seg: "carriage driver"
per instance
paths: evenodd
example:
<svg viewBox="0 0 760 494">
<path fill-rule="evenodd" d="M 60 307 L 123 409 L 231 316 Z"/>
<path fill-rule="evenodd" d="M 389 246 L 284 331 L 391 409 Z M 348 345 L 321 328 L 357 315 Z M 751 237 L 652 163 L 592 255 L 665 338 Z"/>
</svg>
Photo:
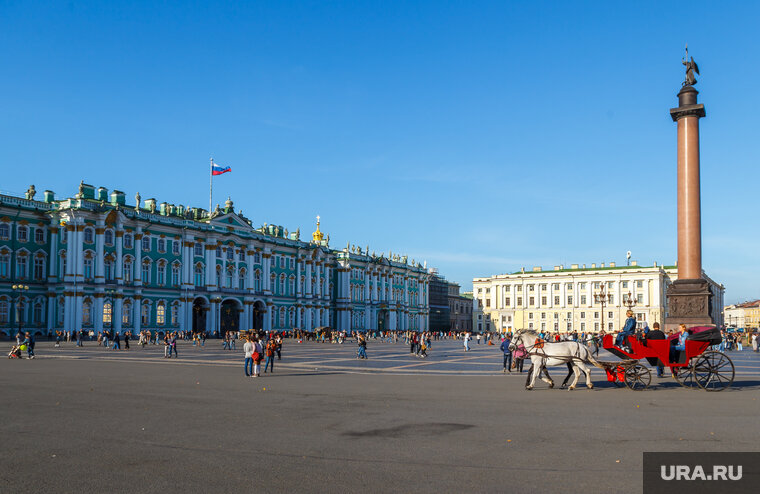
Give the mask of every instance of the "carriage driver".
<svg viewBox="0 0 760 494">
<path fill-rule="evenodd" d="M 627 310 L 626 313 L 627 318 L 624 326 L 621 332 L 617 336 L 615 341 L 615 345 L 622 348 L 626 341 L 625 337 L 633 335 L 636 327 L 636 321 L 632 310 Z"/>
</svg>

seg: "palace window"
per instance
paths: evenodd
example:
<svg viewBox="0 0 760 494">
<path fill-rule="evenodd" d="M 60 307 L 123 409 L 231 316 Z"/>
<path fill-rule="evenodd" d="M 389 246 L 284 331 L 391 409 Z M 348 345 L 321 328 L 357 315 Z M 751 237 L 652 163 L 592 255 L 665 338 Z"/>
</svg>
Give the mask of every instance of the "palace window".
<svg viewBox="0 0 760 494">
<path fill-rule="evenodd" d="M 261 256 L 260 252 L 255 252 L 253 257 L 254 257 L 253 263 L 261 263 Z"/>
<path fill-rule="evenodd" d="M 218 259 L 222 257 L 222 250 L 221 246 L 217 245 L 216 250 L 216 256 Z"/>
<path fill-rule="evenodd" d="M 243 268 L 239 270 L 239 276 L 238 285 L 241 290 L 247 289 L 246 288 L 246 270 Z"/>
<path fill-rule="evenodd" d="M 517 306 L 521 306 L 523 305 L 522 301 L 523 301 L 522 297 L 517 297 Z"/>
<path fill-rule="evenodd" d="M 194 256 L 197 256 L 202 257 L 203 255 L 203 246 L 201 243 L 197 242 L 195 243 L 194 244 Z"/>
<path fill-rule="evenodd" d="M 567 282 L 566 285 L 566 290 L 573 290 L 573 284 L 571 282 Z"/>
<path fill-rule="evenodd" d="M 151 251 L 151 241 L 150 236 L 146 234 L 146 235 L 143 236 L 142 241 L 141 247 L 142 251 L 147 252 Z"/>
<path fill-rule="evenodd" d="M 104 325 L 111 325 L 112 321 L 112 317 L 113 307 L 111 301 L 106 301 L 103 306 L 103 321 Z"/>
<path fill-rule="evenodd" d="M 165 253 L 166 251 L 166 240 L 160 237 L 157 241 L 157 248 L 160 253 Z"/>
<path fill-rule="evenodd" d="M 580 302 L 583 306 L 584 305 L 587 303 L 587 296 L 585 295 L 581 295 L 580 298 Z"/>
<path fill-rule="evenodd" d="M 198 263 L 195 267 L 194 272 L 194 285 L 197 287 L 204 287 L 204 269 L 202 264 Z"/>
<path fill-rule="evenodd" d="M 560 297 L 558 296 L 554 296 L 554 303 L 555 305 L 559 305 L 560 303 Z"/>
<path fill-rule="evenodd" d="M 88 227 L 84 229 L 84 242 L 90 244 L 94 242 L 94 231 L 93 229 Z"/>
<path fill-rule="evenodd" d="M 179 286 L 180 282 L 180 264 L 176 263 L 172 265 L 171 272 L 171 278 L 172 276 L 171 282 L 172 286 Z"/>
<path fill-rule="evenodd" d="M 222 287 L 222 269 L 220 265 L 216 265 L 216 286 L 220 288 Z"/>
<path fill-rule="evenodd" d="M 295 295 L 295 278 L 292 276 L 290 276 L 289 279 L 289 293 L 291 296 Z"/>
<path fill-rule="evenodd" d="M 39 227 L 40 228 L 35 228 L 35 235 L 34 233 L 35 238 L 35 242 L 41 244 L 45 242 L 45 231 L 43 228 Z"/>
<path fill-rule="evenodd" d="M 8 223 L 2 222 L 4 223 L 0 223 L 0 240 L 8 240 L 10 235 L 10 227 Z"/>
<path fill-rule="evenodd" d="M 609 294 L 609 304 L 614 304 L 614 296 L 613 294 Z"/>
<path fill-rule="evenodd" d="M 227 260 L 234 260 L 234 250 L 232 247 L 228 247 L 227 250 L 226 254 Z"/>
<path fill-rule="evenodd" d="M 131 233 L 127 233 L 123 236 L 123 240 L 124 248 L 130 249 L 133 248 L 133 236 Z"/>
<path fill-rule="evenodd" d="M 44 281 L 45 277 L 45 259 L 40 257 L 36 257 L 34 261 L 34 274 L 33 276 L 36 281 Z"/>
<path fill-rule="evenodd" d="M 173 254 L 175 255 L 179 255 L 182 253 L 180 252 L 181 246 L 181 241 L 176 239 L 174 241 L 170 240 L 168 241 L 171 245 L 171 249 Z"/>
<path fill-rule="evenodd" d="M 59 264 L 60 270 L 60 277 L 62 280 L 65 276 L 66 272 L 66 252 L 62 250 L 61 255 L 61 260 Z"/>
<path fill-rule="evenodd" d="M 131 259 L 129 258 L 123 260 L 123 279 L 125 283 L 131 283 L 133 276 L 132 268 L 133 264 Z"/>
<path fill-rule="evenodd" d="M 567 305 L 572 305 L 573 303 L 573 299 L 572 295 L 568 295 L 570 296 L 567 296 Z"/>
<path fill-rule="evenodd" d="M 18 254 L 16 261 L 17 269 L 17 277 L 20 279 L 26 279 L 27 275 L 27 257 L 26 253 L 22 252 Z"/>
<path fill-rule="evenodd" d="M 0 324 L 7 324 L 9 321 L 9 305 L 7 301 L 5 300 L 0 300 Z"/>
<path fill-rule="evenodd" d="M 547 305 L 547 298 L 546 296 L 542 296 L 541 299 L 541 304 L 543 305 Z"/>
<path fill-rule="evenodd" d="M 160 287 L 161 286 L 165 285 L 165 278 L 166 268 L 165 264 L 161 263 L 160 262 L 157 268 L 157 283 Z"/>
<path fill-rule="evenodd" d="M 231 288 L 233 287 L 233 283 L 234 269 L 232 266 L 231 268 L 227 270 L 226 285 L 227 288 Z"/>
<path fill-rule="evenodd" d="M 282 295 L 286 295 L 285 288 L 285 275 L 281 273 L 280 277 L 279 290 L 279 294 Z"/>
<path fill-rule="evenodd" d="M 86 299 L 83 303 L 82 312 L 82 319 L 83 325 L 92 325 L 92 304 L 90 299 Z"/>
<path fill-rule="evenodd" d="M 0 278 L 8 278 L 10 275 L 10 254 L 0 254 Z"/>
<path fill-rule="evenodd" d="M 641 304 L 644 302 L 644 298 L 642 293 L 641 295 L 640 293 L 636 295 L 636 302 L 640 304 Z"/>
<path fill-rule="evenodd" d="M 559 290 L 560 286 L 560 284 L 559 283 L 556 283 L 552 284 L 552 289 L 555 290 Z"/>
<path fill-rule="evenodd" d="M 93 277 L 93 260 L 94 259 L 85 257 L 84 260 L 84 277 L 86 281 L 92 281 Z"/>
<path fill-rule="evenodd" d="M 291 270 L 294 269 L 295 269 L 295 258 L 291 257 L 289 261 L 289 266 Z"/>
<path fill-rule="evenodd" d="M 170 315 L 171 319 L 171 325 L 174 326 L 178 326 L 179 322 L 178 323 L 179 305 L 175 302 L 171 307 L 171 311 Z"/>
<path fill-rule="evenodd" d="M 105 245 L 110 246 L 112 246 L 114 242 L 114 234 L 113 230 L 109 229 L 107 229 L 104 234 L 104 239 Z"/>
<path fill-rule="evenodd" d="M 33 320 L 34 324 L 39 325 L 43 322 L 43 304 L 40 300 L 34 303 L 33 310 Z"/>
<path fill-rule="evenodd" d="M 23 225 L 19 225 L 17 228 L 17 240 L 20 242 L 26 242 L 28 239 L 28 227 L 27 227 Z"/>
<path fill-rule="evenodd" d="M 642 280 L 638 280 L 636 283 L 637 288 L 643 288 L 643 282 Z"/>
<path fill-rule="evenodd" d="M 150 261 L 147 259 L 143 262 L 142 267 L 142 281 L 143 285 L 148 285 L 150 282 L 150 276 L 151 266 Z"/>
<path fill-rule="evenodd" d="M 150 308 L 148 304 L 146 303 L 141 306 L 141 324 L 144 326 L 148 326 L 150 323 Z"/>
<path fill-rule="evenodd" d="M 586 284 L 585 282 L 581 282 L 580 284 L 579 282 L 579 290 L 585 290 L 586 288 Z"/>
<path fill-rule="evenodd" d="M 122 324 L 126 326 L 132 326 L 132 303 L 128 300 L 124 302 L 122 309 Z"/>
<path fill-rule="evenodd" d="M 628 287 L 628 283 L 627 281 L 623 281 L 622 283 L 622 287 L 623 289 L 627 289 Z"/>
<path fill-rule="evenodd" d="M 276 267 L 276 258 L 277 256 L 273 254 L 270 258 L 270 269 Z"/>
<path fill-rule="evenodd" d="M 255 270 L 254 273 L 254 291 L 256 292 L 260 292 L 261 290 L 261 273 L 259 270 Z"/>
<path fill-rule="evenodd" d="M 156 321 L 157 325 L 162 326 L 165 324 L 165 303 L 162 301 L 157 304 L 156 313 Z"/>
<path fill-rule="evenodd" d="M 274 291 L 276 288 L 276 276 L 273 272 L 270 276 L 270 290 Z"/>
</svg>

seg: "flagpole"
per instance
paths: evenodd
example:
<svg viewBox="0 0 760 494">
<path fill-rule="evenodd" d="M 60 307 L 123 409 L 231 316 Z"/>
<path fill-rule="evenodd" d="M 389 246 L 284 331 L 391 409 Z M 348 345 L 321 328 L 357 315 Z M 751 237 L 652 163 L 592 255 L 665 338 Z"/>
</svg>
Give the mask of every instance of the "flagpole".
<svg viewBox="0 0 760 494">
<path fill-rule="evenodd" d="M 213 158 L 211 158 L 210 161 L 210 183 L 209 204 L 209 215 L 211 214 L 212 210 L 212 198 L 213 176 Z"/>
</svg>

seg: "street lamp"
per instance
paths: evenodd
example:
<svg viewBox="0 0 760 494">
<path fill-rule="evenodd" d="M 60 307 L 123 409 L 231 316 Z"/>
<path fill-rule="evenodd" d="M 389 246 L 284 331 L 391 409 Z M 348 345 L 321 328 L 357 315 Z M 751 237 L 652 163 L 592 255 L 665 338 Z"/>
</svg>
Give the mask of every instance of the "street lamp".
<svg viewBox="0 0 760 494">
<path fill-rule="evenodd" d="M 606 289 L 606 285 L 603 281 L 601 285 L 600 291 L 594 294 L 594 301 L 601 306 L 601 320 L 602 330 L 606 329 L 605 328 L 604 323 L 604 310 L 606 306 L 611 300 L 611 294 L 607 293 Z"/>
<path fill-rule="evenodd" d="M 22 310 L 24 293 L 29 290 L 29 285 L 22 285 L 12 285 L 12 289 L 14 292 L 18 292 L 18 296 L 16 298 L 16 311 L 18 322 L 18 332 L 21 333 L 22 329 L 22 322 L 23 312 Z"/>
<path fill-rule="evenodd" d="M 627 295 L 627 299 L 622 303 L 627 307 L 628 310 L 633 310 L 633 307 L 636 306 L 637 302 L 632 297 L 632 295 L 630 291 L 629 291 Z"/>
</svg>

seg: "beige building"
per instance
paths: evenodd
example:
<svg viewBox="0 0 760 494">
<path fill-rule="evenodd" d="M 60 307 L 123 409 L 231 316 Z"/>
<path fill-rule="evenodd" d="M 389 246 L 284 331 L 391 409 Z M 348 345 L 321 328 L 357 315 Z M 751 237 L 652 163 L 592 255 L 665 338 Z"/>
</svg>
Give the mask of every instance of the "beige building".
<svg viewBox="0 0 760 494">
<path fill-rule="evenodd" d="M 724 309 L 724 323 L 730 328 L 734 328 L 757 329 L 760 324 L 760 300 L 747 302 L 726 306 Z"/>
<path fill-rule="evenodd" d="M 475 331 L 511 331 L 517 329 L 564 332 L 569 331 L 617 331 L 624 325 L 626 309 L 631 304 L 640 328 L 646 323 L 663 322 L 667 314 L 666 294 L 669 285 L 677 279 L 677 268 L 673 266 L 638 266 L 635 261 L 629 266 L 618 266 L 614 263 L 589 266 L 573 264 L 568 268 L 556 265 L 551 271 L 536 266 L 529 272 L 523 268 L 520 272 L 473 279 L 473 322 Z M 711 312 L 717 324 L 722 325 L 724 287 L 703 274 L 713 294 Z M 604 306 L 595 299 L 603 290 L 608 296 Z"/>
</svg>

